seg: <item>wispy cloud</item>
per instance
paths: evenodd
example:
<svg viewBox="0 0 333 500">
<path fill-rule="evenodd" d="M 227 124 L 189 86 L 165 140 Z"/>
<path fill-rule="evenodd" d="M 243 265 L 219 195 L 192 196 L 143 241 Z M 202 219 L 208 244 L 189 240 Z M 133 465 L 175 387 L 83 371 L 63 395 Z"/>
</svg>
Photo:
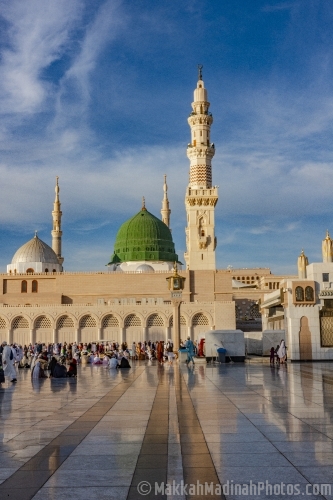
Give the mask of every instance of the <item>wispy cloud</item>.
<svg viewBox="0 0 333 500">
<path fill-rule="evenodd" d="M 52 91 L 52 85 L 48 82 L 42 80 L 41 75 L 42 71 L 53 63 L 61 58 L 67 50 L 71 32 L 75 27 L 80 18 L 83 5 L 82 0 L 59 0 L 55 2 L 51 0 L 30 0 L 23 3 L 17 0 L 13 0 L 9 2 L 1 2 L 1 14 L 6 23 L 5 33 L 3 37 L 3 43 L 2 58 L 0 67 L 1 89 L 0 94 L 2 113 L 30 113 L 40 111 L 47 97 Z"/>
</svg>

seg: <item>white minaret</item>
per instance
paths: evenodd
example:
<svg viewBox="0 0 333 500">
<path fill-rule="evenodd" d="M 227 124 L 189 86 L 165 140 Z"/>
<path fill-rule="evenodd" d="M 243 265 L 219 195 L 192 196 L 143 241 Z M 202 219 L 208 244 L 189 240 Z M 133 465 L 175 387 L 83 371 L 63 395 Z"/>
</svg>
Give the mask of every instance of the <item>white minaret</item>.
<svg viewBox="0 0 333 500">
<path fill-rule="evenodd" d="M 169 202 L 167 194 L 168 187 L 166 181 L 166 175 L 164 175 L 164 183 L 163 188 L 164 194 L 162 202 L 162 207 L 161 212 L 162 220 L 170 229 L 170 217 L 171 211 L 169 207 Z"/>
<path fill-rule="evenodd" d="M 191 106 L 193 110 L 188 118 L 188 122 L 191 128 L 191 142 L 187 148 L 187 155 L 190 161 L 190 180 L 186 193 L 185 202 L 187 215 L 186 240 L 187 251 L 184 255 L 187 269 L 194 270 L 216 270 L 215 255 L 216 242 L 215 231 L 215 206 L 218 200 L 218 188 L 212 185 L 212 172 L 211 161 L 215 153 L 214 145 L 210 140 L 210 128 L 214 120 L 209 110 L 210 104 L 207 99 L 207 94 L 202 77 L 202 65 L 198 65 L 199 75 L 197 87 L 194 91 L 194 101 Z"/>
<path fill-rule="evenodd" d="M 53 226 L 53 230 L 51 231 L 52 239 L 52 248 L 56 254 L 58 258 L 59 264 L 62 266 L 64 259 L 61 255 L 61 240 L 62 236 L 61 225 L 61 219 L 62 215 L 61 208 L 61 204 L 59 198 L 59 185 L 58 183 L 59 177 L 56 177 L 55 196 L 54 207 L 52 212 Z"/>
</svg>

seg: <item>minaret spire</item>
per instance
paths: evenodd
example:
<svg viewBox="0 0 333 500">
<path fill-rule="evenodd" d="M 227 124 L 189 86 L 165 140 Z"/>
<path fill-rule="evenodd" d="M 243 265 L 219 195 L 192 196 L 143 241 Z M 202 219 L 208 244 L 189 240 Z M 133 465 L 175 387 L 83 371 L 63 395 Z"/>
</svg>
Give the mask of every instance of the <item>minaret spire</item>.
<svg viewBox="0 0 333 500">
<path fill-rule="evenodd" d="M 62 216 L 61 205 L 59 198 L 59 190 L 60 192 L 59 183 L 59 178 L 57 175 L 56 179 L 55 194 L 55 199 L 52 214 L 53 224 L 53 228 L 51 232 L 52 238 L 52 248 L 56 254 L 58 258 L 59 264 L 62 266 L 64 259 L 61 254 L 62 249 L 61 248 L 62 231 L 61 230 L 61 220 Z"/>
<path fill-rule="evenodd" d="M 218 200 L 218 188 L 212 185 L 212 167 L 211 162 L 215 152 L 215 147 L 210 138 L 210 129 L 214 119 L 209 109 L 208 95 L 202 79 L 202 65 L 198 65 L 198 79 L 192 104 L 192 111 L 187 119 L 191 129 L 191 140 L 187 148 L 187 155 L 190 161 L 190 173 L 189 184 L 186 192 L 185 201 L 187 215 L 186 244 L 187 250 L 184 256 L 188 270 L 215 270 L 216 266 L 215 259 L 216 238 L 215 233 L 215 206 Z"/>
<path fill-rule="evenodd" d="M 169 207 L 169 202 L 167 194 L 168 187 L 166 181 L 166 175 L 164 175 L 164 181 L 163 188 L 164 194 L 162 202 L 162 208 L 161 210 L 162 220 L 170 229 L 170 217 L 171 211 Z"/>
</svg>

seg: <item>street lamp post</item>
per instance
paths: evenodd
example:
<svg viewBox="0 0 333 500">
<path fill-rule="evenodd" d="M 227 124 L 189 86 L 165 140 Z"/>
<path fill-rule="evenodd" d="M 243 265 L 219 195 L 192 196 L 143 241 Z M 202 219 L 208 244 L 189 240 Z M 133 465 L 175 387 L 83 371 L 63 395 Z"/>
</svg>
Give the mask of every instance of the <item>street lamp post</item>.
<svg viewBox="0 0 333 500">
<path fill-rule="evenodd" d="M 173 340 L 174 349 L 178 351 L 180 344 L 180 305 L 182 301 L 182 291 L 184 288 L 186 278 L 183 277 L 178 274 L 177 264 L 175 261 L 174 268 L 174 274 L 166 279 L 168 283 L 168 287 L 171 293 L 171 299 L 173 306 L 173 335 L 172 342 Z"/>
</svg>

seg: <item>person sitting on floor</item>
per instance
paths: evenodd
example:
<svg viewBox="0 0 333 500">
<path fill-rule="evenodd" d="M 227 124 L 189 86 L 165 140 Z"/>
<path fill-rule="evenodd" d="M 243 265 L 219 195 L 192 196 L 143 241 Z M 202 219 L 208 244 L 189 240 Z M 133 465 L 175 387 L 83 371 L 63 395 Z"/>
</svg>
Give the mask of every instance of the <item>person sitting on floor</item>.
<svg viewBox="0 0 333 500">
<path fill-rule="evenodd" d="M 77 375 L 77 363 L 75 359 L 73 358 L 70 363 L 69 368 L 67 374 L 68 377 L 76 377 Z"/>
<path fill-rule="evenodd" d="M 131 367 L 127 358 L 123 357 L 122 358 L 119 365 L 118 364 L 118 368 L 131 368 Z"/>
</svg>

